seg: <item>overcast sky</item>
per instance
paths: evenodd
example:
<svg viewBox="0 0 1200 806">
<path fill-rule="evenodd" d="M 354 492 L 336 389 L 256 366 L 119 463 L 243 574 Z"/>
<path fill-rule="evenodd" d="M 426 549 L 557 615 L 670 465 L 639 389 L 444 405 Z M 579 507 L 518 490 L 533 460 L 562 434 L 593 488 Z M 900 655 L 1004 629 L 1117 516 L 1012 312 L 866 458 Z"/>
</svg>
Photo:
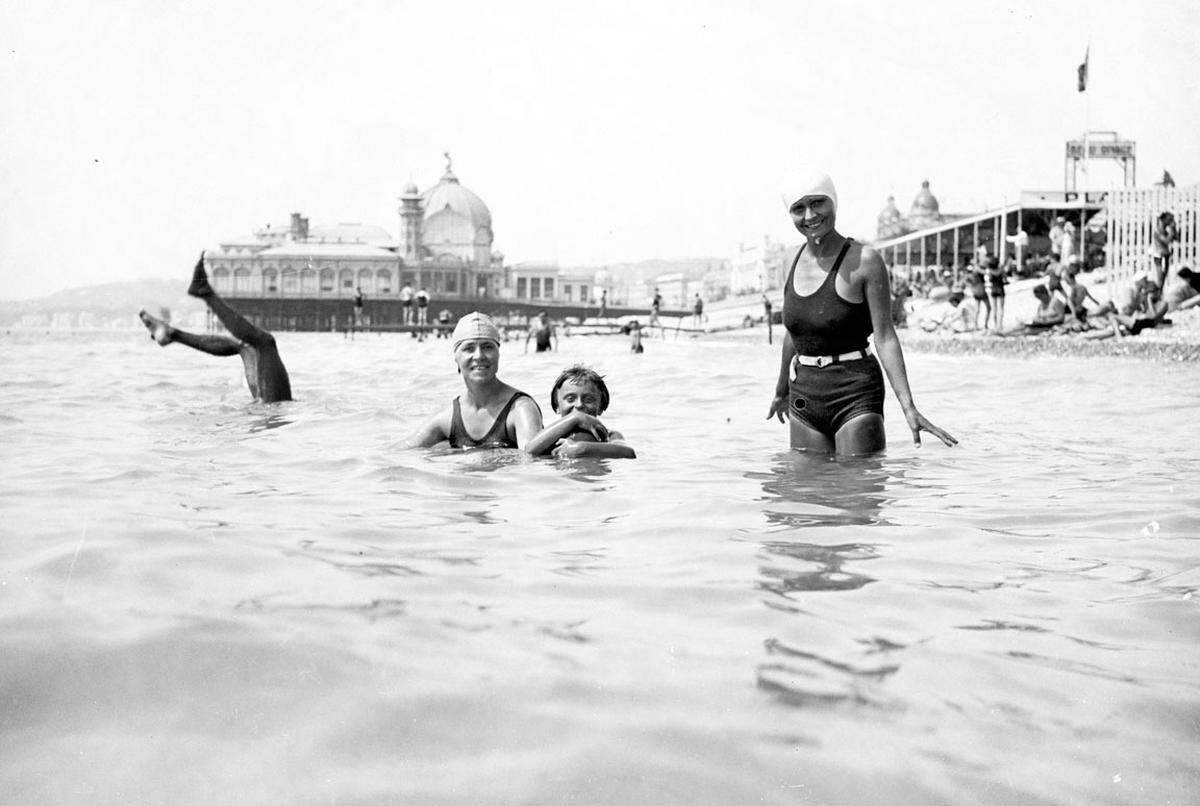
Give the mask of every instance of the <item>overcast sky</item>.
<svg viewBox="0 0 1200 806">
<path fill-rule="evenodd" d="M 450 150 L 455 172 L 492 210 L 496 242 L 508 261 L 556 260 L 565 265 L 592 265 L 655 257 L 730 256 L 741 240 L 796 239 L 778 196 L 796 168 L 823 165 L 839 185 L 841 230 L 868 239 L 889 192 L 905 212 L 926 177 L 945 212 L 972 212 L 1012 200 L 1021 189 L 1062 189 L 1064 142 L 1086 129 L 1112 130 L 1137 141 L 1139 184 L 1150 184 L 1168 168 L 1180 185 L 1200 182 L 1200 4 L 1194 0 L 1053 2 L 816 2 L 785 0 L 598 3 L 348 1 L 221 2 L 0 0 L 2 143 L 0 150 L 0 299 L 33 297 L 78 285 L 146 277 L 186 276 L 199 249 L 300 211 L 315 223 L 365 222 L 398 232 L 397 199 L 410 177 L 424 190 L 439 179 Z M 1090 90 L 1077 94 L 1074 73 L 1090 43 Z M 1093 167 L 1092 184 L 1108 187 L 1120 172 Z"/>
</svg>

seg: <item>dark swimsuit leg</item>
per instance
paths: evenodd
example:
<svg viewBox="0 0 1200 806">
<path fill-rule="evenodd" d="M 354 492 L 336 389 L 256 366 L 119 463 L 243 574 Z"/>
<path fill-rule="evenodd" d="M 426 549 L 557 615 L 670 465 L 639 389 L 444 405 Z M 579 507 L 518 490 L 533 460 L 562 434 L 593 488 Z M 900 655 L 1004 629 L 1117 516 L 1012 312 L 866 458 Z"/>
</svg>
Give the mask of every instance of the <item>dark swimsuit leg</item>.
<svg viewBox="0 0 1200 806">
<path fill-rule="evenodd" d="M 290 378 L 279 354 L 274 336 L 269 332 L 254 325 L 233 309 L 215 293 L 203 297 L 209 308 L 231 334 L 240 342 L 240 351 L 248 367 L 253 367 L 253 373 L 257 379 L 257 397 L 267 403 L 291 400 Z M 249 350 L 255 354 L 251 356 L 244 355 Z"/>
</svg>

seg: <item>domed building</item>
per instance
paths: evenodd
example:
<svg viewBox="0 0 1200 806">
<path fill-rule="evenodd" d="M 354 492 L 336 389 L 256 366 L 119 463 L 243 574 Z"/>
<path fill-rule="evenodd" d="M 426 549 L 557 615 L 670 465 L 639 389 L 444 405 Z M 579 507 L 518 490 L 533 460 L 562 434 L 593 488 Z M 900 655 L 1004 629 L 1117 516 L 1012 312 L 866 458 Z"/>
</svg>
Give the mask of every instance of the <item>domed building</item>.
<svg viewBox="0 0 1200 806">
<path fill-rule="evenodd" d="M 431 278 L 438 291 L 466 296 L 495 297 L 502 285 L 502 256 L 492 251 L 493 237 L 491 212 L 481 198 L 462 184 L 453 172 L 451 159 L 447 153 L 445 172 L 437 184 L 420 194 L 411 181 L 405 190 L 400 210 L 401 226 L 404 236 L 404 255 L 406 260 L 421 268 L 423 274 Z M 402 280 L 418 285 L 415 275 Z"/>
<path fill-rule="evenodd" d="M 929 188 L 929 183 L 927 179 L 922 182 L 920 190 L 914 199 L 908 217 L 908 227 L 914 231 L 933 226 L 941 222 L 941 218 L 938 201 L 933 195 Z"/>
<path fill-rule="evenodd" d="M 401 233 L 398 241 L 383 227 L 374 224 L 346 223 L 312 225 L 300 213 L 293 213 L 288 224 L 261 227 L 250 235 L 227 239 L 206 251 L 206 265 L 215 288 L 224 295 L 263 304 L 239 304 L 239 308 L 259 317 L 270 327 L 288 329 L 325 329 L 338 326 L 345 319 L 345 308 L 361 290 L 378 325 L 399 321 L 401 291 L 408 285 L 415 291 L 424 288 L 435 301 L 468 301 L 498 297 L 503 287 L 503 256 L 494 250 L 491 212 L 479 196 L 460 183 L 446 154 L 446 171 L 436 185 L 421 193 L 412 181 L 406 185 L 399 210 Z"/>
<path fill-rule="evenodd" d="M 878 217 L 877 222 L 877 239 L 881 240 L 896 237 L 908 233 L 908 227 L 903 216 L 895 205 L 895 199 L 893 195 L 889 195 L 885 207 Z"/>
</svg>

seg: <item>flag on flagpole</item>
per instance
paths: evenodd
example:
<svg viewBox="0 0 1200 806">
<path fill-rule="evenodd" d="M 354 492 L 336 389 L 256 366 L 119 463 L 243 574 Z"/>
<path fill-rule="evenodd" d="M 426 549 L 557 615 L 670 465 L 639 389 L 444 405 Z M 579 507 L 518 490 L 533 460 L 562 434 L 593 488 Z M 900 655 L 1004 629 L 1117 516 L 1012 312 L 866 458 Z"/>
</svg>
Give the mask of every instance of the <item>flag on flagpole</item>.
<svg viewBox="0 0 1200 806">
<path fill-rule="evenodd" d="M 1087 89 L 1088 73 L 1088 64 L 1090 52 L 1090 44 L 1085 52 L 1085 59 L 1077 68 L 1077 92 L 1083 92 Z"/>
</svg>

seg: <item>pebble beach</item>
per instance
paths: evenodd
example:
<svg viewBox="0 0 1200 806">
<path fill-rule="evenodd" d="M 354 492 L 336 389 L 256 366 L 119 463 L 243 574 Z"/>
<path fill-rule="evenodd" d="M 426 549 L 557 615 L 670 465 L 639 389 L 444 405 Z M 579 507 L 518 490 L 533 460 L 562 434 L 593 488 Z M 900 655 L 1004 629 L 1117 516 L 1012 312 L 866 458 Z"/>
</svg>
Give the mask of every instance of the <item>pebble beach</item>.
<svg viewBox="0 0 1200 806">
<path fill-rule="evenodd" d="M 1170 323 L 1142 331 L 1136 336 L 1117 337 L 1100 340 L 1084 338 L 1084 334 L 1053 331 L 1031 335 L 1002 335 L 980 331 L 960 333 L 926 333 L 916 326 L 922 308 L 930 303 L 920 298 L 910 305 L 910 326 L 899 330 L 901 341 L 907 350 L 946 354 L 985 354 L 1099 357 L 1125 356 L 1162 361 L 1200 361 L 1200 308 L 1170 312 L 1167 317 Z M 1041 279 L 1028 279 L 1009 284 L 1004 327 L 1011 328 L 1032 318 L 1037 305 L 1031 290 Z M 1111 297 L 1111 291 L 1102 271 L 1089 275 L 1080 278 L 1098 300 L 1105 301 Z"/>
</svg>

